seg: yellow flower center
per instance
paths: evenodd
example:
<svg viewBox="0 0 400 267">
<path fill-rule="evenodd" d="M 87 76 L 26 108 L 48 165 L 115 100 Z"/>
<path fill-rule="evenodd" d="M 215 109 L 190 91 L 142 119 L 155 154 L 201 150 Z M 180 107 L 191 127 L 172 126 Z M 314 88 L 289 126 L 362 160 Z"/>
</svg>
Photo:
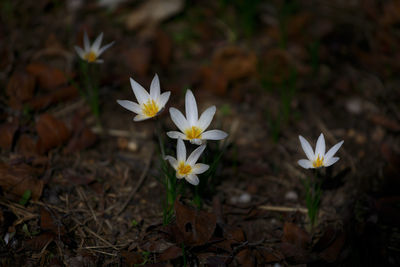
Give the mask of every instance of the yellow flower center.
<svg viewBox="0 0 400 267">
<path fill-rule="evenodd" d="M 89 51 L 91 52 L 85 54 L 84 57 L 85 60 L 89 62 L 94 62 L 97 58 L 96 52 L 95 54 L 93 51 Z"/>
<path fill-rule="evenodd" d="M 147 116 L 148 117 L 152 117 L 156 116 L 159 111 L 159 108 L 155 101 L 151 99 L 145 104 L 143 104 L 142 111 L 143 109 L 143 114 Z"/>
<path fill-rule="evenodd" d="M 202 133 L 201 129 L 195 126 L 192 126 L 192 127 L 186 130 L 185 129 L 185 134 L 187 137 L 187 138 L 191 140 L 192 139 L 201 139 L 201 133 Z"/>
<path fill-rule="evenodd" d="M 190 165 L 185 164 L 184 162 L 180 162 L 177 169 L 178 174 L 182 176 L 185 176 L 191 173 L 192 169 Z"/>
<path fill-rule="evenodd" d="M 317 158 L 313 163 L 313 167 L 316 168 L 323 166 L 323 164 L 324 158 L 322 157 L 320 158 L 318 154 Z"/>
</svg>

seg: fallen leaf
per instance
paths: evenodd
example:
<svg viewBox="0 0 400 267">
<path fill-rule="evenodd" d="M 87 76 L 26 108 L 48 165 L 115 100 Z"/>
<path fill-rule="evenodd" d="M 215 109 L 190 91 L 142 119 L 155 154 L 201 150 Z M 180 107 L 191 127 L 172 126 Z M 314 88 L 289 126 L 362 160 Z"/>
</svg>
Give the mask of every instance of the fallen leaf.
<svg viewBox="0 0 400 267">
<path fill-rule="evenodd" d="M 26 242 L 26 247 L 30 249 L 29 250 L 37 251 L 41 251 L 45 246 L 47 246 L 54 240 L 55 236 L 54 234 L 49 232 L 46 232 L 34 237 Z"/>
<path fill-rule="evenodd" d="M 29 189 L 32 193 L 32 199 L 37 201 L 40 197 L 43 190 L 44 182 L 33 177 L 35 170 L 31 167 L 25 164 L 15 165 L 9 165 L 4 163 L 0 163 L 0 185 L 3 189 L 3 193 L 10 193 L 19 197 L 20 197 Z"/>
<path fill-rule="evenodd" d="M 246 248 L 240 251 L 235 255 L 235 259 L 240 266 L 255 266 L 255 261 L 253 260 L 254 258 L 252 254 L 250 249 Z"/>
<path fill-rule="evenodd" d="M 7 122 L 0 125 L 0 147 L 6 150 L 11 150 L 12 148 L 14 137 L 15 134 L 18 129 L 19 125 L 18 121 L 15 119 L 11 122 Z"/>
<path fill-rule="evenodd" d="M 158 259 L 160 260 L 158 261 L 166 261 L 170 260 L 175 259 L 183 255 L 183 253 L 182 248 L 181 248 L 177 246 L 171 246 L 162 252 Z"/>
<path fill-rule="evenodd" d="M 383 115 L 378 114 L 374 114 L 369 117 L 372 122 L 378 125 L 380 125 L 391 131 L 398 132 L 400 131 L 400 123 L 387 117 Z"/>
<path fill-rule="evenodd" d="M 64 84 L 66 84 L 67 80 L 67 79 L 64 73 L 60 70 L 56 68 L 48 66 L 42 63 L 30 63 L 26 68 L 26 70 L 34 76 L 35 76 L 37 80 L 40 87 L 46 90 L 49 90 L 54 89 Z"/>
<path fill-rule="evenodd" d="M 69 131 L 66 126 L 63 122 L 55 118 L 51 114 L 43 113 L 39 118 L 36 123 L 36 129 L 39 135 L 39 139 L 37 145 L 37 151 L 42 154 L 53 148 L 60 146 L 65 143 L 68 139 L 70 135 Z"/>
<path fill-rule="evenodd" d="M 23 155 L 29 155 L 36 154 L 36 140 L 31 136 L 27 134 L 22 134 L 18 139 L 15 150 L 19 153 Z"/>
<path fill-rule="evenodd" d="M 176 216 L 176 223 L 180 232 L 183 234 L 184 240 L 183 240 L 186 245 L 202 245 L 209 241 L 214 232 L 216 225 L 216 218 L 215 214 L 203 211 L 196 210 L 187 206 L 186 206 L 179 201 L 178 197 L 174 205 Z"/>
<path fill-rule="evenodd" d="M 21 109 L 23 103 L 32 98 L 34 94 L 35 84 L 35 78 L 32 74 L 25 72 L 14 72 L 11 77 L 7 85 L 6 92 L 10 99 L 9 102 L 10 107 L 17 109 Z"/>
<path fill-rule="evenodd" d="M 346 236 L 344 232 L 342 232 L 334 241 L 331 245 L 322 252 L 320 253 L 320 257 L 322 258 L 326 261 L 330 263 L 331 263 L 335 262 L 339 255 L 344 245 L 346 240 Z"/>
<path fill-rule="evenodd" d="M 66 233 L 65 229 L 61 222 L 56 219 L 56 214 L 53 215 L 48 211 L 44 208 L 41 208 L 40 213 L 40 226 L 42 230 L 51 232 L 58 235 L 58 236 L 63 235 Z M 55 210 L 51 212 L 55 213 Z"/>
<path fill-rule="evenodd" d="M 287 242 L 296 246 L 297 247 L 304 249 L 308 248 L 309 245 L 311 241 L 311 236 L 304 230 L 296 225 L 296 224 L 288 222 L 285 222 L 283 229 L 283 235 L 282 240 L 283 242 Z"/>
<path fill-rule="evenodd" d="M 147 46 L 135 46 L 137 47 L 133 47 L 128 50 L 123 52 L 123 59 L 126 65 L 131 73 L 135 73 L 136 76 L 145 76 L 149 70 L 151 58 L 151 48 Z"/>
<path fill-rule="evenodd" d="M 72 86 L 65 86 L 67 87 L 60 88 L 48 93 L 44 95 L 38 96 L 30 100 L 26 103 L 29 107 L 35 110 L 40 110 L 45 108 L 52 104 L 54 104 L 63 101 L 70 100 L 75 98 L 79 95 L 78 92 L 77 88 Z"/>
<path fill-rule="evenodd" d="M 129 30 L 133 30 L 138 28 L 143 25 L 148 26 L 154 26 L 166 19 L 176 14 L 182 10 L 184 6 L 184 0 L 149 0 L 146 1 L 136 9 L 129 14 L 126 19 L 126 26 Z"/>
<path fill-rule="evenodd" d="M 170 37 L 165 31 L 159 30 L 156 33 L 154 43 L 155 56 L 157 60 L 164 68 L 168 67 L 169 64 L 171 59 L 173 46 L 172 41 Z"/>
<path fill-rule="evenodd" d="M 140 253 L 132 251 L 123 251 L 122 250 L 121 255 L 129 267 L 130 266 L 134 266 L 142 264 L 144 261 L 144 259 Z"/>
<path fill-rule="evenodd" d="M 73 153 L 90 147 L 94 145 L 97 141 L 97 135 L 93 133 L 93 132 L 90 128 L 86 127 L 74 135 L 71 139 L 66 148 L 64 151 L 66 153 Z"/>
<path fill-rule="evenodd" d="M 217 94 L 218 95 L 222 96 L 226 94 L 227 92 L 229 82 L 227 78 L 221 73 L 217 70 L 212 67 L 208 66 L 205 66 L 200 69 L 200 79 L 202 82 L 203 89 L 204 88 Z"/>
</svg>

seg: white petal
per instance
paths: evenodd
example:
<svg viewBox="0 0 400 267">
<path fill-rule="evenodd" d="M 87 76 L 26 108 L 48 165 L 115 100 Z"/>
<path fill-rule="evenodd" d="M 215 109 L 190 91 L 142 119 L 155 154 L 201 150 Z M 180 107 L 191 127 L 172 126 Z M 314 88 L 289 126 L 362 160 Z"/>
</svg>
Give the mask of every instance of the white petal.
<svg viewBox="0 0 400 267">
<path fill-rule="evenodd" d="M 173 108 L 173 107 L 169 109 L 170 115 L 172 120 L 179 129 L 180 130 L 183 132 L 188 128 L 190 127 L 188 122 L 181 112 L 175 108 Z"/>
<path fill-rule="evenodd" d="M 182 139 L 180 138 L 178 138 L 177 145 L 177 161 L 179 162 L 184 161 L 185 163 L 186 159 L 186 148 L 184 143 Z"/>
<path fill-rule="evenodd" d="M 330 159 L 326 161 L 325 159 L 324 162 L 324 166 L 327 167 L 331 166 L 332 165 L 337 162 L 340 158 L 338 157 L 331 157 Z"/>
<path fill-rule="evenodd" d="M 130 77 L 130 81 L 132 89 L 140 105 L 147 102 L 150 96 L 149 95 L 147 92 L 141 85 L 131 78 Z"/>
<path fill-rule="evenodd" d="M 192 174 L 190 174 L 185 177 L 186 181 L 193 185 L 195 185 L 195 186 L 199 184 L 199 180 L 197 176 L 198 175 Z"/>
<path fill-rule="evenodd" d="M 190 139 L 190 143 L 193 144 L 197 145 L 201 145 L 206 143 L 206 140 L 198 139 Z"/>
<path fill-rule="evenodd" d="M 302 167 L 306 169 L 313 168 L 314 168 L 311 161 L 310 160 L 302 159 L 298 161 L 298 164 Z"/>
<path fill-rule="evenodd" d="M 201 145 L 192 152 L 186 161 L 186 163 L 190 165 L 191 166 L 193 166 L 197 161 L 203 152 L 206 147 L 206 145 Z"/>
<path fill-rule="evenodd" d="M 166 156 L 165 155 L 164 160 L 167 160 L 175 170 L 176 170 L 178 166 L 178 162 L 174 157 L 170 156 Z"/>
<path fill-rule="evenodd" d="M 311 146 L 307 140 L 304 137 L 300 136 L 299 135 L 299 139 L 301 143 L 302 148 L 306 155 L 309 160 L 313 161 L 315 157 L 314 154 L 313 150 Z"/>
<path fill-rule="evenodd" d="M 100 48 L 103 37 L 103 33 L 101 33 L 95 40 L 91 47 L 91 49 L 95 51 L 97 54 Z"/>
<path fill-rule="evenodd" d="M 90 50 L 90 44 L 88 36 L 86 30 L 84 33 L 84 50 L 87 52 L 91 51 Z"/>
<path fill-rule="evenodd" d="M 337 152 L 344 142 L 343 140 L 341 141 L 332 147 L 325 155 L 324 160 L 326 160 L 328 162 L 335 154 Z"/>
<path fill-rule="evenodd" d="M 168 101 L 171 93 L 170 91 L 166 92 L 165 92 L 161 94 L 158 100 L 158 104 L 160 108 L 160 109 L 164 107 Z"/>
<path fill-rule="evenodd" d="M 159 79 L 157 74 L 156 73 L 151 83 L 150 88 L 150 94 L 151 98 L 155 100 L 159 98 L 160 94 L 160 84 Z"/>
<path fill-rule="evenodd" d="M 191 90 L 189 88 L 186 93 L 185 99 L 185 103 L 186 117 L 190 125 L 193 126 L 197 124 L 198 116 L 197 104 L 194 96 Z"/>
<path fill-rule="evenodd" d="M 98 56 L 99 56 L 105 51 L 112 46 L 115 42 L 115 41 L 112 42 L 100 48 L 98 52 Z"/>
<path fill-rule="evenodd" d="M 136 103 L 128 100 L 117 100 L 117 103 L 126 109 L 127 109 L 137 114 L 142 114 L 142 110 L 140 106 Z"/>
<path fill-rule="evenodd" d="M 137 115 L 136 115 L 133 120 L 136 121 L 136 122 L 145 120 L 151 118 L 146 116 L 145 116 L 141 114 Z"/>
<path fill-rule="evenodd" d="M 207 108 L 201 115 L 199 120 L 198 121 L 197 126 L 204 131 L 206 129 L 207 129 L 211 122 L 213 118 L 216 111 L 216 107 L 214 106 L 210 106 L 212 107 Z"/>
<path fill-rule="evenodd" d="M 84 59 L 84 56 L 85 52 L 84 51 L 81 47 L 75 46 L 74 47 L 76 51 L 80 57 L 80 58 Z"/>
<path fill-rule="evenodd" d="M 206 164 L 198 163 L 199 164 L 195 164 L 193 168 L 193 173 L 195 174 L 199 174 L 203 173 L 208 170 L 210 166 Z"/>
<path fill-rule="evenodd" d="M 325 142 L 324 135 L 321 133 L 318 139 L 316 144 L 315 155 L 317 158 L 318 154 L 320 158 L 324 157 L 325 153 Z"/>
<path fill-rule="evenodd" d="M 229 135 L 225 132 L 220 130 L 210 130 L 201 134 L 201 138 L 203 139 L 210 140 L 220 140 L 224 139 Z"/>
<path fill-rule="evenodd" d="M 180 138 L 184 140 L 188 140 L 187 139 L 186 135 L 180 132 L 176 131 L 170 131 L 166 133 L 168 137 L 173 138 L 171 139 L 176 139 Z"/>
</svg>

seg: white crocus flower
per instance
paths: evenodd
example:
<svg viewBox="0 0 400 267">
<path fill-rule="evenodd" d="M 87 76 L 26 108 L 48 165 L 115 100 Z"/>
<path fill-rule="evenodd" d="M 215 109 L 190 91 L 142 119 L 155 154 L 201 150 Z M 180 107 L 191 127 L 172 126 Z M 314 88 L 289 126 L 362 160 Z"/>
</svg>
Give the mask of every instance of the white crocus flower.
<svg viewBox="0 0 400 267">
<path fill-rule="evenodd" d="M 180 111 L 175 108 L 170 108 L 169 112 L 172 120 L 181 132 L 175 131 L 166 132 L 170 138 L 176 139 L 180 137 L 184 140 L 189 140 L 193 144 L 199 145 L 205 142 L 205 140 L 221 140 L 227 137 L 229 135 L 223 131 L 219 130 L 213 130 L 205 131 L 210 124 L 213 118 L 216 111 L 216 107 L 212 106 L 208 108 L 201 114 L 200 118 L 198 118 L 198 113 L 197 104 L 194 96 L 191 90 L 187 90 L 185 98 L 186 119 Z"/>
<path fill-rule="evenodd" d="M 196 163 L 198 159 L 205 149 L 206 145 L 204 144 L 198 147 L 191 153 L 186 160 L 186 148 L 184 143 L 181 138 L 178 138 L 177 145 L 177 158 L 170 156 L 166 156 L 164 160 L 168 160 L 171 165 L 176 171 L 176 177 L 179 179 L 185 178 L 188 183 L 195 185 L 199 185 L 199 180 L 197 174 L 203 173 L 209 169 L 209 165 L 200 163 Z"/>
<path fill-rule="evenodd" d="M 307 140 L 301 136 L 299 136 L 300 141 L 302 148 L 306 155 L 308 159 L 302 159 L 297 162 L 302 167 L 306 169 L 313 168 L 328 167 L 332 165 L 338 161 L 340 157 L 333 157 L 342 145 L 344 142 L 343 140 L 338 143 L 331 148 L 327 153 L 325 153 L 326 149 L 324 136 L 322 132 L 317 141 L 315 152 L 313 150 L 311 146 Z"/>
<path fill-rule="evenodd" d="M 169 99 L 170 95 L 170 91 L 160 94 L 160 84 L 159 79 L 157 73 L 153 79 L 150 86 L 150 95 L 141 85 L 131 78 L 130 79 L 131 86 L 138 103 L 126 100 L 117 100 L 117 103 L 123 107 L 139 115 L 134 117 L 134 121 L 140 121 L 148 119 L 154 117 L 160 113 L 166 104 Z"/>
<path fill-rule="evenodd" d="M 98 59 L 101 54 L 110 47 L 115 43 L 113 42 L 112 42 L 100 48 L 103 36 L 103 32 L 97 37 L 92 45 L 91 46 L 86 32 L 84 34 L 84 48 L 82 49 L 81 47 L 75 46 L 75 49 L 79 56 L 84 60 L 90 63 L 103 63 L 103 59 Z"/>
</svg>

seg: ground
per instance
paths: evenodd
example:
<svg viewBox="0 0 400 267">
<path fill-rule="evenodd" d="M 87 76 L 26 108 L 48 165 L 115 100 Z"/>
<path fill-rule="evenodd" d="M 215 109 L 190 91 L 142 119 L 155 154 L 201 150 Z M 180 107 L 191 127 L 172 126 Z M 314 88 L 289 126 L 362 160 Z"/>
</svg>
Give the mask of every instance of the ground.
<svg viewBox="0 0 400 267">
<path fill-rule="evenodd" d="M 181 0 L 115 1 L 41 1 L 5 1 L 1 3 L 0 83 L 2 87 L 0 98 L 0 238 L 0 262 L 2 266 L 274 266 L 300 265 L 321 266 L 398 266 L 400 262 L 399 174 L 400 158 L 400 101 L 399 78 L 400 4 L 396 1 L 239 1 L 185 1 Z M 212 177 L 207 182 L 203 175 L 198 189 L 182 180 L 177 181 L 183 188 L 173 204 L 173 216 L 169 221 L 162 220 L 166 197 L 164 167 L 158 141 L 160 134 L 166 153 L 174 156 L 176 141 L 168 138 L 165 133 L 177 129 L 167 112 L 171 106 L 184 111 L 184 95 L 187 88 L 193 89 L 200 113 L 213 104 L 218 108 L 210 128 L 225 130 L 229 135 L 225 141 L 209 141 L 202 161 L 210 163 L 221 154 Z M 298 166 L 297 161 L 305 157 L 298 136 L 302 135 L 314 146 L 320 133 L 324 134 L 328 149 L 343 139 L 344 143 L 336 155 L 341 159 L 332 166 L 319 170 L 322 191 L 317 223 L 312 227 L 307 212 L 305 185 L 315 173 Z M 130 76 L 148 90 L 155 73 L 159 75 L 162 92 L 171 91 L 170 101 L 156 119 L 133 122 L 135 114 L 117 105 L 116 99 L 136 100 L 129 83 Z M 92 41 L 103 31 L 103 44 L 115 41 L 114 45 L 100 56 L 104 63 L 89 65 L 99 84 L 100 116 L 97 120 L 83 94 L 87 83 L 74 45 L 81 46 L 85 30 Z M 121 2 L 112 7 L 99 2 Z"/>
</svg>

